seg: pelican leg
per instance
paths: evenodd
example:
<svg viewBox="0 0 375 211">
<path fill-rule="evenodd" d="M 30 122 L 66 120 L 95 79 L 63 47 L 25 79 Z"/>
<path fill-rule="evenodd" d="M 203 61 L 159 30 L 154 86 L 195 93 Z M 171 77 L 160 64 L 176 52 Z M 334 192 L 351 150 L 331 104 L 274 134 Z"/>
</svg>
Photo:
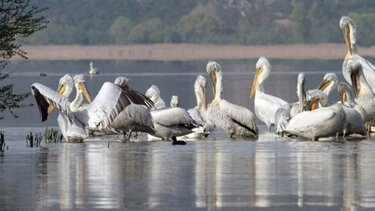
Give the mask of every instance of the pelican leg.
<svg viewBox="0 0 375 211">
<path fill-rule="evenodd" d="M 172 137 L 172 145 L 186 145 L 186 142 L 184 141 L 178 141 L 176 137 Z"/>
</svg>

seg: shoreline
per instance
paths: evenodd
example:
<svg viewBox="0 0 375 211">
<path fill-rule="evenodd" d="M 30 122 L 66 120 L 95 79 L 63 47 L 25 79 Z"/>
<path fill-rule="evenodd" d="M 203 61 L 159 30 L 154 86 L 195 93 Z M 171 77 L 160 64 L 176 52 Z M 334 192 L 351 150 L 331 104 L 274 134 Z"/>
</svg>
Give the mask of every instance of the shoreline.
<svg viewBox="0 0 375 211">
<path fill-rule="evenodd" d="M 340 44 L 328 43 L 323 44 L 302 44 L 258 46 L 253 45 L 249 46 L 237 45 L 179 44 L 161 44 L 139 45 L 113 45 L 93 46 L 71 45 L 59 45 L 37 46 L 26 45 L 21 48 L 27 52 L 28 60 L 144 60 L 167 61 L 182 61 L 199 60 L 222 59 L 256 59 L 263 56 L 273 59 L 291 59 L 295 60 L 308 59 L 335 60 L 344 58 L 347 52 L 345 43 Z M 359 54 L 363 56 L 375 57 L 375 46 L 367 47 L 358 46 Z M 22 58 L 15 58 L 12 60 L 19 60 Z"/>
</svg>

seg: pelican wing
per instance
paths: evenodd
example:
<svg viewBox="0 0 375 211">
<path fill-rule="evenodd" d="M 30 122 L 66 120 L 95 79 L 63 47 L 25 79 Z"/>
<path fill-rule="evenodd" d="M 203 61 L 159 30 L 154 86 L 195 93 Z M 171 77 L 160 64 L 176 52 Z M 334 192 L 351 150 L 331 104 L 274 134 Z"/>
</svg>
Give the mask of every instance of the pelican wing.
<svg viewBox="0 0 375 211">
<path fill-rule="evenodd" d="M 269 127 L 270 125 L 275 124 L 275 117 L 276 111 L 280 108 L 285 106 L 289 104 L 288 103 L 281 99 L 277 97 L 263 93 L 257 93 L 255 97 L 254 105 L 255 107 L 255 112 L 258 118 L 263 122 Z"/>
<path fill-rule="evenodd" d="M 256 135 L 258 134 L 258 130 L 255 122 L 253 113 L 248 109 L 244 107 L 233 104 L 225 100 L 221 100 L 220 103 L 220 110 L 224 113 L 236 123 L 240 125 L 250 131 L 254 134 Z"/>
<path fill-rule="evenodd" d="M 131 104 L 129 100 L 123 93 L 121 89 L 113 83 L 107 82 L 103 84 L 103 85 L 99 92 L 93 101 L 88 105 L 87 105 L 85 109 L 75 114 L 83 122 L 88 124 L 89 129 L 93 129 L 98 130 L 104 129 L 109 126 L 109 125 L 125 107 Z"/>
<path fill-rule="evenodd" d="M 135 90 L 130 88 L 131 87 L 125 86 L 127 87 L 121 87 L 122 90 L 125 95 L 129 100 L 131 103 L 135 104 L 144 105 L 148 107 L 149 108 L 153 108 L 154 106 L 154 102 L 148 98 L 148 97 L 141 93 Z"/>
<path fill-rule="evenodd" d="M 43 121 L 47 120 L 48 116 L 48 108 L 50 104 L 54 105 L 55 107 L 59 109 L 63 112 L 67 112 L 68 111 L 69 103 L 68 99 L 62 96 L 55 91 L 44 85 L 39 83 L 35 83 L 31 85 L 31 92 L 35 98 L 40 112 L 42 116 L 42 121 Z"/>
<path fill-rule="evenodd" d="M 187 111 L 181 108 L 177 107 L 173 108 L 171 108 L 155 110 L 151 111 L 151 113 L 154 123 L 169 127 L 169 126 L 182 125 L 193 128 L 197 126 L 197 124 L 189 115 Z"/>
</svg>

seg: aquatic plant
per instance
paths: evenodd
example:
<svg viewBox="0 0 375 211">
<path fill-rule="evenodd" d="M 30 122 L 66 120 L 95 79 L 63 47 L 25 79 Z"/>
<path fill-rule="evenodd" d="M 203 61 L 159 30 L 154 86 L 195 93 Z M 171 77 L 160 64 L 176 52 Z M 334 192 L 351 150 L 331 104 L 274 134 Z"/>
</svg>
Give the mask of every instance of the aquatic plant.
<svg viewBox="0 0 375 211">
<path fill-rule="evenodd" d="M 43 137 L 41 133 L 37 133 L 34 135 L 31 131 L 26 137 L 26 146 L 29 147 L 33 148 L 34 147 L 39 147 L 41 142 L 43 138 Z"/>
<path fill-rule="evenodd" d="M 62 134 L 60 134 L 58 130 L 53 128 L 46 128 L 44 136 L 45 142 L 46 143 L 56 143 L 61 142 L 63 138 Z"/>
<path fill-rule="evenodd" d="M 0 153 L 1 153 L 8 149 L 8 146 L 6 146 L 4 132 L 2 131 L 0 131 Z"/>
</svg>

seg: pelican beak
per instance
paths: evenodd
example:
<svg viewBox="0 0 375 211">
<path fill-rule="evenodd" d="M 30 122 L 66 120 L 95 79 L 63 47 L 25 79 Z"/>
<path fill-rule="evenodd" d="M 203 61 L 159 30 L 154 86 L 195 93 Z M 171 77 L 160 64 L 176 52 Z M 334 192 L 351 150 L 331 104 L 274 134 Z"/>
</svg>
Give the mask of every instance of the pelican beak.
<svg viewBox="0 0 375 211">
<path fill-rule="evenodd" d="M 346 25 L 343 30 L 345 41 L 350 55 L 352 55 L 351 41 L 350 38 L 350 30 L 349 25 Z"/>
<path fill-rule="evenodd" d="M 360 89 L 359 76 L 359 72 L 360 71 L 357 70 L 353 71 L 350 75 L 351 80 L 353 89 L 354 91 L 355 96 L 357 97 Z"/>
<path fill-rule="evenodd" d="M 211 73 L 210 71 L 211 85 L 212 83 L 213 97 L 217 96 L 216 95 L 216 84 L 217 80 L 216 75 L 214 71 L 212 71 Z"/>
<path fill-rule="evenodd" d="M 340 92 L 340 100 L 342 104 L 343 104 L 348 101 L 348 96 L 347 92 Z"/>
<path fill-rule="evenodd" d="M 319 100 L 317 99 L 313 100 L 312 100 L 309 105 L 309 110 L 311 111 L 315 110 L 318 106 Z"/>
<path fill-rule="evenodd" d="M 263 67 L 259 67 L 261 68 L 258 68 L 255 74 L 251 89 L 250 88 L 249 95 L 250 97 L 254 96 L 256 91 L 256 88 L 258 84 L 259 76 L 263 71 Z"/>
<path fill-rule="evenodd" d="M 332 80 L 323 80 L 319 86 L 318 89 L 322 91 L 323 91 L 330 85 L 331 81 Z"/>
<path fill-rule="evenodd" d="M 91 97 L 84 83 L 82 82 L 80 83 L 78 83 L 78 89 L 83 95 L 88 102 L 91 103 L 92 101 Z"/>
<path fill-rule="evenodd" d="M 64 91 L 65 93 L 66 87 L 67 86 L 60 84 L 59 85 L 57 89 L 57 93 L 61 95 L 63 95 Z M 53 104 L 49 104 L 48 108 L 47 113 L 50 114 L 54 111 L 54 107 L 55 108 Z"/>
</svg>

